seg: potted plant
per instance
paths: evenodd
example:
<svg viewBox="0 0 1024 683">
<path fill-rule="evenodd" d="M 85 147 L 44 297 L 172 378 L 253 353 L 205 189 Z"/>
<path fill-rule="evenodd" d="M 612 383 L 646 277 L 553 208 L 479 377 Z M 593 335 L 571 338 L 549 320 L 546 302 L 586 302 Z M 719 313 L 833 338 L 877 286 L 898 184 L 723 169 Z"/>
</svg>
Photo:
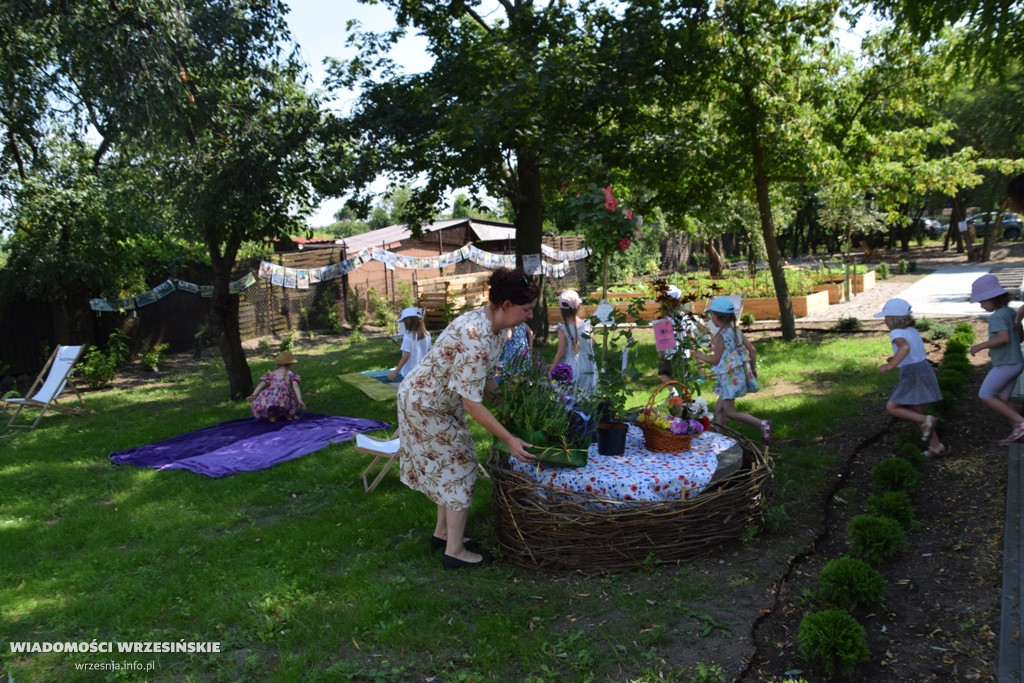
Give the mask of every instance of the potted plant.
<svg viewBox="0 0 1024 683">
<path fill-rule="evenodd" d="M 582 466 L 586 464 L 587 451 L 593 439 L 594 423 L 585 407 L 585 397 L 579 395 L 572 382 L 572 370 L 568 365 L 560 364 L 553 367 L 549 374 L 540 363 L 534 363 L 516 376 L 502 381 L 491 401 L 491 411 L 499 421 L 515 435 L 541 449 L 535 455 L 540 463 L 567 466 Z"/>
<path fill-rule="evenodd" d="M 632 328 L 622 325 L 625 316 L 616 315 L 608 323 L 603 324 L 603 332 L 607 333 L 601 349 L 597 351 L 598 381 L 594 401 L 594 411 L 597 421 L 597 434 L 598 452 L 603 455 L 621 455 L 625 450 L 625 443 L 628 430 L 626 404 L 632 393 L 632 385 L 638 374 L 637 370 L 628 364 L 628 354 L 636 342 L 632 335 Z"/>
</svg>

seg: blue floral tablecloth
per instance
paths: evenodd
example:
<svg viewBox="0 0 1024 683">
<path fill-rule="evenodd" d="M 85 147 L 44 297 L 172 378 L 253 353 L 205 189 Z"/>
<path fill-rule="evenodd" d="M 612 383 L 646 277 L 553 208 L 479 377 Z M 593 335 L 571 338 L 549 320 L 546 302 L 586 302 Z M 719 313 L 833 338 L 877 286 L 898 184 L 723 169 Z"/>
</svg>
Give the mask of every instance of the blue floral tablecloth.
<svg viewBox="0 0 1024 683">
<path fill-rule="evenodd" d="M 662 501 L 692 498 L 701 493 L 711 480 L 718 466 L 718 454 L 736 445 L 736 440 L 714 432 L 705 432 L 694 438 L 690 450 L 682 453 L 656 453 L 645 449 L 643 433 L 637 426 L 630 425 L 627 436 L 625 453 L 620 456 L 606 456 L 598 454 L 596 443 L 590 446 L 587 466 L 582 468 L 550 467 L 509 459 L 512 469 L 527 475 L 539 483 L 616 500 L 629 501 Z"/>
</svg>

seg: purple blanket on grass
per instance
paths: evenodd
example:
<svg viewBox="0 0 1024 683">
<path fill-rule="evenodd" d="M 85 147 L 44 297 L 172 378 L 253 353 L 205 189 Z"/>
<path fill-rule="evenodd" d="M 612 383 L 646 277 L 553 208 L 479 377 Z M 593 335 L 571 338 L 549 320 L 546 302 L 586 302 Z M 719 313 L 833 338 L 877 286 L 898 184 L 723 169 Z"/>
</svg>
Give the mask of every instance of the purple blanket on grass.
<svg viewBox="0 0 1024 683">
<path fill-rule="evenodd" d="M 315 452 L 330 444 L 351 439 L 358 433 L 389 428 L 388 423 L 375 420 L 303 413 L 300 420 L 269 422 L 250 417 L 223 422 L 206 428 L 172 437 L 163 441 L 114 453 L 107 457 L 114 463 L 161 469 L 183 469 L 216 478 L 262 469 Z"/>
</svg>

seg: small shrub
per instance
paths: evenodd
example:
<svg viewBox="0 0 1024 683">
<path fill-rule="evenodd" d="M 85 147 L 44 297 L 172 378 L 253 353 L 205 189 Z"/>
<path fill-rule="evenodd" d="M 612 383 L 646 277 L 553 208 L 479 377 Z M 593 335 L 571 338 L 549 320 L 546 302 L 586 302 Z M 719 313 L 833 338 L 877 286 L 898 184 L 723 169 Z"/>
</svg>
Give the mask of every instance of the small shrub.
<svg viewBox="0 0 1024 683">
<path fill-rule="evenodd" d="M 290 330 L 282 339 L 279 345 L 279 352 L 282 353 L 294 350 L 295 332 Z"/>
<path fill-rule="evenodd" d="M 853 610 L 859 607 L 870 607 L 879 604 L 884 596 L 886 588 L 885 580 L 879 572 L 863 561 L 849 556 L 845 556 L 830 561 L 822 570 L 819 577 L 819 598 L 827 604 L 847 610 Z"/>
<path fill-rule="evenodd" d="M 890 273 L 888 264 L 884 262 L 880 262 L 875 269 L 876 274 L 880 279 L 884 280 L 888 279 Z"/>
<path fill-rule="evenodd" d="M 768 533 L 777 533 L 784 529 L 791 519 L 786 509 L 785 503 L 769 507 L 764 514 L 762 520 L 763 529 Z"/>
<path fill-rule="evenodd" d="M 913 465 L 903 458 L 886 458 L 873 467 L 871 472 L 876 490 L 880 492 L 896 490 L 906 490 L 911 489 L 919 483 L 922 475 Z"/>
<path fill-rule="evenodd" d="M 939 385 L 944 394 L 949 393 L 955 395 L 960 395 L 966 380 L 965 376 L 960 371 L 941 368 L 937 375 Z"/>
<path fill-rule="evenodd" d="M 165 343 L 159 343 L 143 354 L 143 365 L 145 369 L 154 372 L 158 370 L 159 365 L 164 353 L 169 349 L 169 344 Z"/>
<path fill-rule="evenodd" d="M 752 327 L 756 322 L 756 318 L 753 313 L 747 312 L 741 315 L 740 321 L 741 325 L 744 329 L 748 329 Z"/>
<path fill-rule="evenodd" d="M 908 265 L 908 271 L 911 273 L 916 273 L 918 269 L 918 265 L 916 261 L 917 260 L 911 260 Z"/>
<path fill-rule="evenodd" d="M 974 343 L 975 337 L 974 327 L 971 324 L 962 322 L 957 324 L 954 329 L 955 335 L 963 334 L 968 336 L 970 340 L 968 346 Z"/>
<path fill-rule="evenodd" d="M 79 366 L 84 380 L 88 386 L 95 389 L 107 386 L 116 374 L 116 367 L 111 357 L 95 346 L 90 346 Z"/>
<path fill-rule="evenodd" d="M 943 324 L 935 324 L 929 332 L 928 338 L 933 341 L 950 338 L 953 333 L 953 329 L 951 326 Z"/>
<path fill-rule="evenodd" d="M 878 564 L 887 560 L 906 546 L 906 536 L 903 528 L 897 520 L 876 515 L 859 515 L 850 520 L 846 528 L 849 541 L 854 556 L 872 564 Z"/>
<path fill-rule="evenodd" d="M 954 333 L 954 336 L 947 340 L 944 353 L 943 362 L 948 362 L 948 356 L 952 355 L 957 357 L 966 359 L 966 355 L 970 347 L 973 343 L 973 339 L 969 341 L 958 333 Z"/>
<path fill-rule="evenodd" d="M 898 457 L 907 461 L 915 468 L 921 468 L 927 460 L 927 457 L 922 449 L 920 439 L 920 433 L 915 429 L 906 431 L 908 436 L 912 441 L 901 445 L 897 453 Z"/>
<path fill-rule="evenodd" d="M 688 683 L 724 683 L 726 677 L 721 665 L 715 664 L 707 665 L 699 661 L 695 666 L 693 671 L 687 679 Z"/>
<path fill-rule="evenodd" d="M 360 291 L 358 287 L 353 287 L 349 293 L 348 301 L 351 302 L 346 311 L 347 320 L 354 330 L 360 330 L 366 322 L 366 312 L 362 305 L 362 301 L 360 297 Z"/>
<path fill-rule="evenodd" d="M 900 523 L 905 530 L 910 530 L 916 526 L 914 515 L 914 509 L 909 496 L 905 491 L 887 491 L 870 496 L 866 503 L 867 510 L 872 514 L 893 519 Z"/>
<path fill-rule="evenodd" d="M 908 271 L 908 265 L 906 259 L 901 259 L 898 261 L 897 270 L 898 274 L 906 274 Z"/>
<path fill-rule="evenodd" d="M 927 317 L 923 317 L 915 322 L 915 326 L 918 332 L 923 333 L 929 331 L 935 323 L 934 321 Z"/>
<path fill-rule="evenodd" d="M 846 611 L 836 608 L 830 608 L 822 611 L 805 615 L 801 622 L 798 638 L 799 649 L 805 658 L 822 666 L 828 676 L 848 676 L 853 673 L 858 663 L 867 661 L 870 656 L 864 628 Z"/>
<path fill-rule="evenodd" d="M 377 291 L 374 287 L 370 287 L 367 292 L 368 303 L 374 314 L 374 324 L 381 327 L 393 328 L 397 320 L 397 314 L 386 297 Z"/>
<path fill-rule="evenodd" d="M 863 326 L 862 321 L 856 317 L 846 317 L 839 319 L 833 327 L 833 330 L 840 332 L 853 332 L 861 330 Z"/>
</svg>

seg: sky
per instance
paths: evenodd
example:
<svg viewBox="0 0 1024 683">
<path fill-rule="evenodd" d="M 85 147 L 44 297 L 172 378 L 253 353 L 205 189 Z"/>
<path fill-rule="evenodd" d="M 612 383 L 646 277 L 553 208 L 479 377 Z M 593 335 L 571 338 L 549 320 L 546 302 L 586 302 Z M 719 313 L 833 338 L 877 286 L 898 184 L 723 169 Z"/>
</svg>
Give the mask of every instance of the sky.
<svg viewBox="0 0 1024 683">
<path fill-rule="evenodd" d="M 382 4 L 365 5 L 352 0 L 288 0 L 290 11 L 288 15 L 289 27 L 316 86 L 322 87 L 326 72 L 323 62 L 324 57 L 347 59 L 355 56 L 355 52 L 346 46 L 346 23 L 354 17 L 361 22 L 363 30 L 384 31 L 395 27 L 392 13 Z M 410 73 L 422 71 L 429 65 L 425 38 L 412 36 L 399 43 L 389 54 Z M 343 199 L 326 200 L 308 223 L 316 228 L 334 223 L 333 215 L 342 207 Z M 349 93 L 338 98 L 334 106 L 345 112 L 357 93 Z"/>
</svg>

